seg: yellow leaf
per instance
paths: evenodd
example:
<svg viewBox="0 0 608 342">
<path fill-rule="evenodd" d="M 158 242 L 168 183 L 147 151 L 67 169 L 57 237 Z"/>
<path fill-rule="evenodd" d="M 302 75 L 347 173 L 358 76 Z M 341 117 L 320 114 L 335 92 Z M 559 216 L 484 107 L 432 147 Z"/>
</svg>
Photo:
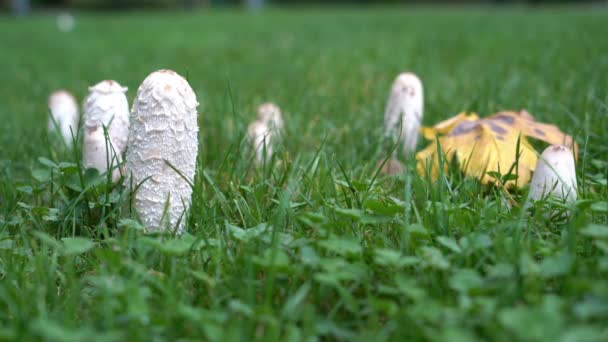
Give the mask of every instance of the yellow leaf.
<svg viewBox="0 0 608 342">
<path fill-rule="evenodd" d="M 441 134 L 445 134 L 452 130 L 456 125 L 463 121 L 476 121 L 480 119 L 475 113 L 467 114 L 466 112 L 462 112 L 457 115 L 449 119 L 442 121 L 438 123 L 432 127 L 422 127 L 422 133 L 425 139 L 430 140 L 434 140 L 436 135 Z"/>
<path fill-rule="evenodd" d="M 465 175 L 477 178 L 485 184 L 498 182 L 495 178 L 487 173 L 498 173 L 505 176 L 513 167 L 512 173 L 517 175 L 517 181 L 510 179 L 502 186 L 511 187 L 515 185 L 522 186 L 530 182 L 531 172 L 536 168 L 537 154 L 526 138 L 528 136 L 542 140 L 552 144 L 558 143 L 572 145 L 572 138 L 559 130 L 556 126 L 535 122 L 532 116 L 524 110 L 520 112 L 500 112 L 492 116 L 482 119 L 475 114 L 468 115 L 461 113 L 450 119 L 443 121 L 432 127 L 423 129 L 423 135 L 434 142 L 417 154 L 418 166 L 418 172 L 424 175 L 429 167 L 431 179 L 437 179 L 439 172 L 439 158 L 437 158 L 437 141 L 445 158 L 444 168 L 456 159 L 461 170 Z M 520 148 L 517 152 L 518 138 Z"/>
<path fill-rule="evenodd" d="M 519 132 L 528 137 L 544 141 L 550 144 L 558 144 L 570 147 L 575 153 L 575 157 L 578 158 L 578 146 L 573 140 L 571 136 L 565 134 L 555 125 L 536 122 L 531 114 L 524 110 L 518 112 L 506 111 L 497 113 L 487 119 L 493 120 L 506 125 L 510 125 Z"/>
</svg>

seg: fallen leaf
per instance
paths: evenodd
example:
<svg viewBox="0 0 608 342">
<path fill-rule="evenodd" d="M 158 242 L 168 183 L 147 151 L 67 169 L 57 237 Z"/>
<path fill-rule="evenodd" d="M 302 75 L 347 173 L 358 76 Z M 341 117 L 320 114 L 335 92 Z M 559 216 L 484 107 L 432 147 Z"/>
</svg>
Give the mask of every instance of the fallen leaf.
<svg viewBox="0 0 608 342">
<path fill-rule="evenodd" d="M 423 127 L 421 128 L 424 138 L 428 140 L 434 140 L 437 134 L 445 134 L 450 132 L 457 125 L 465 121 L 470 122 L 474 122 L 480 120 L 476 113 L 469 114 L 465 112 L 462 112 L 457 115 L 453 117 L 438 123 L 432 127 Z"/>
<path fill-rule="evenodd" d="M 526 138 L 529 137 L 541 140 L 551 144 L 560 144 L 571 146 L 577 154 L 578 147 L 571 137 L 560 131 L 558 126 L 536 122 L 528 112 L 524 110 L 519 112 L 507 111 L 499 112 L 489 117 L 481 119 L 474 113 L 470 114 L 462 113 L 441 122 L 432 127 L 424 127 L 421 132 L 425 138 L 434 142 L 417 154 L 418 170 L 419 174 L 424 174 L 429 166 L 431 179 L 437 179 L 439 173 L 438 142 L 442 153 L 445 157 L 444 169 L 455 159 L 459 164 L 460 169 L 465 175 L 477 178 L 484 184 L 502 182 L 495 177 L 506 175 L 510 171 L 518 178 L 510 177 L 506 178 L 504 187 L 522 186 L 529 183 L 532 172 L 535 168 L 538 160 L 537 153 Z M 519 152 L 517 149 L 519 139 Z"/>
<path fill-rule="evenodd" d="M 533 116 L 525 110 L 518 111 L 520 112 L 509 111 L 505 111 L 497 113 L 487 119 L 503 125 L 510 126 L 527 137 L 544 141 L 552 145 L 556 144 L 568 146 L 575 151 L 575 157 L 578 157 L 578 145 L 573 141 L 572 137 L 564 133 L 555 125 L 542 123 L 535 121 Z"/>
</svg>

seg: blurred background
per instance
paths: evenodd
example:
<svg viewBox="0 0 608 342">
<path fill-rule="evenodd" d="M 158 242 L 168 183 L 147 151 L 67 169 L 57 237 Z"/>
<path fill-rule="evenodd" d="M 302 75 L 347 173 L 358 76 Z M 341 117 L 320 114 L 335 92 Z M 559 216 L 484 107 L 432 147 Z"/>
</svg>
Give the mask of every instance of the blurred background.
<svg viewBox="0 0 608 342">
<path fill-rule="evenodd" d="M 33 11 L 40 10 L 65 9 L 86 10 L 107 10 L 148 9 L 189 9 L 197 7 L 213 7 L 240 6 L 251 9 L 259 9 L 269 5 L 277 6 L 298 5 L 305 5 L 309 4 L 320 5 L 357 4 L 364 5 L 387 4 L 490 4 L 513 4 L 528 5 L 608 3 L 606 0 L 593 1 L 583 0 L 5 0 L 1 9 L 16 15 L 25 15 Z"/>
</svg>

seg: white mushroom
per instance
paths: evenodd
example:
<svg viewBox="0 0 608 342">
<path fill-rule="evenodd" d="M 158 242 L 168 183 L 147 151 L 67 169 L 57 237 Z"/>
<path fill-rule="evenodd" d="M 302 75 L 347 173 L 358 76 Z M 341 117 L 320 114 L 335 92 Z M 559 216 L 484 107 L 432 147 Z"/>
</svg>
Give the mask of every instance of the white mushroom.
<svg viewBox="0 0 608 342">
<path fill-rule="evenodd" d="M 135 194 L 135 207 L 147 231 L 160 231 L 177 228 L 178 233 L 183 233 L 186 213 L 191 203 L 192 188 L 189 182 L 194 179 L 198 147 L 197 100 L 194 92 L 186 80 L 172 70 L 160 70 L 150 74 L 139 87 L 132 109 L 132 124 L 129 136 L 129 144 L 126 157 L 127 175 L 132 177 L 134 186 L 141 184 Z"/>
<path fill-rule="evenodd" d="M 574 159 L 572 151 L 568 147 L 561 145 L 552 145 L 545 149 L 540 157 L 530 184 L 529 201 L 534 201 L 546 199 L 550 195 L 567 203 L 571 203 L 577 200 L 577 184 Z"/>
<path fill-rule="evenodd" d="M 59 90 L 52 93 L 49 98 L 48 103 L 51 114 L 48 120 L 48 129 L 50 132 L 54 132 L 58 130 L 67 145 L 71 146 L 73 142 L 73 137 L 75 138 L 77 134 L 79 116 L 77 103 L 73 95 L 64 90 Z"/>
<path fill-rule="evenodd" d="M 129 114 L 128 101 L 125 94 L 128 88 L 122 86 L 114 80 L 104 80 L 89 88 L 89 94 L 85 100 L 84 121 L 85 130 L 88 127 L 95 127 L 101 124 L 106 127 L 118 153 L 122 155 L 126 149 L 129 127 Z"/>
<path fill-rule="evenodd" d="M 282 132 L 284 125 L 282 115 L 280 108 L 275 104 L 271 102 L 267 102 L 259 105 L 257 114 L 258 120 L 265 124 L 270 128 L 277 133 Z"/>
<path fill-rule="evenodd" d="M 418 140 L 420 127 L 423 115 L 423 90 L 422 83 L 418 77 L 412 73 L 402 73 L 397 77 L 393 83 L 386 107 L 384 119 L 385 130 L 386 136 L 390 138 L 395 144 L 399 138 L 403 140 L 403 152 L 406 156 L 410 153 L 415 151 Z"/>
<path fill-rule="evenodd" d="M 102 174 L 108 170 L 112 170 L 112 181 L 115 182 L 119 180 L 121 175 L 121 172 L 119 168 L 122 161 L 120 155 L 115 153 L 117 152 L 112 142 L 111 137 L 106 138 L 103 128 L 100 124 L 96 126 L 88 127 L 84 128 L 83 149 L 83 165 L 85 169 L 93 168 L 98 170 Z"/>
<path fill-rule="evenodd" d="M 249 143 L 255 154 L 255 160 L 258 164 L 262 164 L 266 160 L 271 160 L 273 152 L 273 138 L 274 134 L 271 128 L 264 122 L 260 120 L 256 120 L 248 126 L 248 137 Z"/>
</svg>

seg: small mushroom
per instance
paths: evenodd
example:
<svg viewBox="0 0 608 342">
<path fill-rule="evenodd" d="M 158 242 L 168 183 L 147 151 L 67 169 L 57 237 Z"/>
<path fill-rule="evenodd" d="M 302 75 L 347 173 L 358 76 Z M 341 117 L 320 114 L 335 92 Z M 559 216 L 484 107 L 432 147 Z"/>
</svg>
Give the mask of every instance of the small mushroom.
<svg viewBox="0 0 608 342">
<path fill-rule="evenodd" d="M 190 206 L 192 191 L 191 182 L 194 178 L 198 148 L 197 100 L 194 92 L 186 80 L 173 70 L 160 70 L 149 74 L 139 87 L 132 109 L 132 122 L 126 159 L 127 173 L 132 179 L 134 186 L 138 186 L 135 196 L 135 206 L 147 232 L 177 229 L 176 233 L 183 233 L 185 225 L 185 215 Z"/>
<path fill-rule="evenodd" d="M 530 184 L 529 201 L 533 201 L 544 200 L 550 195 L 567 203 L 571 203 L 577 200 L 577 184 L 574 159 L 572 151 L 568 147 L 561 145 L 552 145 L 545 149 L 542 153 L 540 157 Z"/>
<path fill-rule="evenodd" d="M 392 85 L 390 94 L 387 102 L 384 119 L 385 133 L 388 138 L 394 143 L 401 139 L 403 140 L 403 153 L 406 156 L 415 151 L 418 140 L 421 123 L 423 115 L 423 88 L 422 83 L 418 77 L 412 73 L 401 73 L 395 80 Z"/>
<path fill-rule="evenodd" d="M 249 143 L 255 153 L 255 159 L 258 164 L 262 164 L 266 160 L 271 160 L 275 145 L 281 137 L 284 126 L 284 124 L 280 108 L 275 104 L 271 102 L 267 102 L 259 105 L 257 112 L 257 120 L 251 123 L 248 127 L 248 137 Z"/>
<path fill-rule="evenodd" d="M 123 162 L 120 156 L 116 151 L 110 136 L 107 140 L 101 125 L 96 126 L 88 127 L 84 130 L 83 147 L 83 165 L 85 169 L 93 168 L 98 170 L 102 174 L 109 170 L 112 170 L 112 181 L 117 182 L 121 176 L 120 164 Z"/>
<path fill-rule="evenodd" d="M 77 131 L 79 118 L 78 107 L 75 97 L 65 90 L 59 90 L 52 93 L 49 98 L 48 103 L 51 114 L 48 120 L 48 128 L 49 132 L 54 132 L 58 130 L 66 144 L 71 147 L 73 141 L 73 137 L 77 136 Z"/>
<path fill-rule="evenodd" d="M 284 128 L 284 124 L 280 108 L 276 104 L 271 102 L 267 102 L 260 105 L 258 108 L 257 116 L 258 120 L 264 123 L 271 129 L 277 133 L 281 132 Z"/>
<path fill-rule="evenodd" d="M 255 154 L 255 161 L 259 164 L 263 164 L 265 160 L 271 160 L 273 152 L 273 137 L 275 133 L 273 131 L 266 123 L 260 120 L 256 120 L 248 126 L 248 139 L 251 147 Z"/>
<path fill-rule="evenodd" d="M 104 80 L 89 88 L 89 94 L 85 100 L 84 121 L 85 130 L 88 127 L 95 127 L 101 124 L 106 127 L 118 153 L 122 156 L 126 148 L 129 129 L 129 114 L 128 101 L 125 94 L 128 88 L 121 86 L 118 82 L 111 80 Z"/>
</svg>

